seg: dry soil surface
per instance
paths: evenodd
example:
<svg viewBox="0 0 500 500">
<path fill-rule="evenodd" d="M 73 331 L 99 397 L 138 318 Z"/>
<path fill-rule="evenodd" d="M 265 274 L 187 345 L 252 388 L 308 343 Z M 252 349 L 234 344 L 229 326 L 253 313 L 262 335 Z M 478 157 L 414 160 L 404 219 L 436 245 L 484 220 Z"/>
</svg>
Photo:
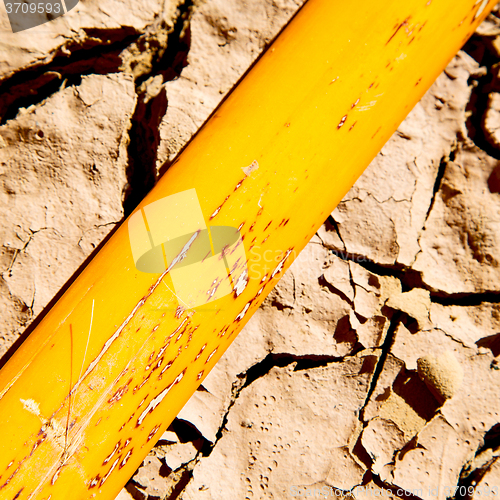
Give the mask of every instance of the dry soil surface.
<svg viewBox="0 0 500 500">
<path fill-rule="evenodd" d="M 455 58 L 327 220 L 127 484 L 117 498 L 205 500 L 320 498 L 339 496 L 366 500 L 379 496 L 431 500 L 500 498 L 500 49 L 500 12 L 496 10 Z M 238 79 L 296 11 L 303 0 L 114 0 L 82 0 L 74 10 L 50 23 L 36 41 L 22 33 L 2 38 L 0 47 L 0 354 L 4 354 L 111 229 L 133 208 Z M 0 8 L 0 25 L 7 27 L 6 12 Z"/>
</svg>

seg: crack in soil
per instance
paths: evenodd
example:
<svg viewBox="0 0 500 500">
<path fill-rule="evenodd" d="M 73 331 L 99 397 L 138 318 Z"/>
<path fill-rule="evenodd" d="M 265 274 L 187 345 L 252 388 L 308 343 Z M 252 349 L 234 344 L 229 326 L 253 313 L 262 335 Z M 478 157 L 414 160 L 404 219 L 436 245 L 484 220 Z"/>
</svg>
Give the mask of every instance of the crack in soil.
<svg viewBox="0 0 500 500">
<path fill-rule="evenodd" d="M 130 141 L 128 148 L 128 156 L 129 162 L 126 173 L 128 181 L 123 194 L 123 204 L 125 217 L 132 213 L 143 198 L 154 186 L 157 176 L 156 164 L 160 135 L 159 127 L 168 107 L 168 98 L 163 84 L 179 77 L 183 69 L 187 64 L 187 56 L 190 49 L 190 35 L 189 24 L 192 11 L 194 5 L 192 0 L 186 0 L 179 6 L 178 13 L 172 30 L 168 36 L 162 55 L 153 65 L 151 71 L 140 76 L 136 82 L 137 104 L 131 120 L 132 125 L 129 133 Z M 161 86 L 158 93 L 152 97 L 148 94 L 147 85 L 155 77 L 161 77 Z"/>
<path fill-rule="evenodd" d="M 375 484 L 379 487 L 389 491 L 393 494 L 395 498 L 400 498 L 410 500 L 421 500 L 421 498 L 415 495 L 401 487 L 392 485 L 383 481 L 380 476 L 372 472 L 372 479 Z M 400 494 L 396 493 L 400 490 Z"/>
<path fill-rule="evenodd" d="M 121 71 L 122 60 L 118 55 L 133 44 L 143 47 L 147 33 L 130 27 L 116 29 L 98 29 L 86 30 L 84 39 L 70 42 L 67 46 L 56 51 L 49 63 L 44 62 L 22 70 L 0 83 L 0 125 L 15 117 L 21 108 L 41 103 L 62 87 L 81 83 L 82 76 L 93 73 L 106 74 Z M 138 98 L 129 133 L 130 141 L 128 149 L 129 166 L 127 170 L 128 186 L 123 202 L 125 215 L 130 214 L 139 202 L 155 184 L 157 151 L 160 139 L 158 127 L 168 108 L 168 98 L 164 86 L 151 98 L 146 91 L 149 80 L 160 75 L 162 84 L 179 77 L 186 64 L 190 45 L 189 23 L 194 0 L 186 0 L 179 6 L 177 18 L 170 29 L 162 21 L 155 29 L 169 31 L 166 43 L 159 42 L 155 48 L 157 56 L 150 70 L 136 77 L 136 91 Z M 343 361 L 361 351 L 362 347 L 358 344 L 349 355 L 340 357 L 325 355 L 295 355 L 287 353 L 271 354 L 238 375 L 232 387 L 231 399 L 224 414 L 214 442 L 210 443 L 193 427 L 193 433 L 204 439 L 204 443 L 193 458 L 174 471 L 179 477 L 172 489 L 164 498 L 178 499 L 193 476 L 193 470 L 200 458 L 209 456 L 226 430 L 230 412 L 243 390 L 256 380 L 267 375 L 272 368 L 296 364 L 294 371 L 312 369 Z M 355 262 L 374 274 L 395 277 L 401 281 L 404 292 L 418 287 L 430 291 L 432 301 L 442 305 L 474 306 L 484 302 L 500 303 L 500 292 L 468 293 L 448 294 L 430 289 L 423 281 L 421 273 L 399 264 L 384 265 L 371 261 L 365 256 L 347 252 L 337 223 L 331 215 L 326 219 L 336 232 L 343 246 L 344 250 L 328 247 L 318 235 L 322 245 L 343 260 Z M 471 76 L 477 83 L 472 92 L 467 111 L 475 110 L 467 120 L 468 136 L 482 149 L 495 158 L 500 158 L 500 153 L 487 142 L 480 122 L 487 106 L 488 90 L 493 78 L 490 69 L 484 77 Z M 382 345 L 373 350 L 380 352 L 365 400 L 358 414 L 359 419 L 365 427 L 364 412 L 377 384 L 394 341 L 397 327 L 406 316 L 403 312 L 396 312 L 389 318 L 390 324 Z M 468 486 L 475 482 L 479 482 L 497 457 L 471 469 L 472 461 L 464 466 L 458 486 Z M 431 213 L 445 173 L 447 162 L 453 161 L 456 150 L 454 146 L 449 156 L 441 159 L 425 221 Z M 475 459 L 485 451 L 500 448 L 500 432 L 498 424 L 485 434 L 485 444 L 476 452 Z M 396 487 L 385 482 L 368 470 L 375 484 L 396 494 Z M 34 231 L 22 249 L 16 250 L 8 270 L 11 270 L 18 254 L 26 249 L 34 234 L 39 231 Z M 463 49 L 473 56 L 474 36 Z M 490 53 L 478 62 L 491 66 Z M 457 495 L 454 500 L 470 500 L 470 496 Z M 340 295 L 336 289 L 327 283 L 319 282 Z M 404 498 L 415 500 L 419 498 L 405 493 Z M 352 274 L 349 268 L 350 282 L 355 290 Z M 342 294 L 342 298 L 352 306 L 352 302 Z M 295 277 L 294 284 L 294 305 L 295 301 Z"/>
<path fill-rule="evenodd" d="M 334 249 L 327 245 L 323 244 L 330 252 L 345 261 L 357 263 L 365 269 L 373 274 L 381 276 L 388 276 L 396 278 L 402 283 L 402 292 L 407 292 L 416 288 L 420 288 L 429 291 L 431 300 L 433 302 L 443 305 L 473 306 L 483 303 L 500 303 L 500 291 L 493 290 L 482 292 L 470 292 L 448 293 L 434 289 L 423 281 L 421 272 L 400 264 L 388 265 L 377 263 L 362 255 Z"/>
<path fill-rule="evenodd" d="M 463 467 L 460 474 L 460 478 L 457 484 L 457 489 L 453 500 L 471 500 L 474 496 L 474 492 L 475 488 L 480 482 L 484 476 L 496 461 L 500 460 L 500 424 L 497 423 L 485 433 L 483 445 L 476 451 L 473 459 L 466 463 Z"/>
<path fill-rule="evenodd" d="M 443 305 L 472 306 L 476 306 L 485 303 L 500 303 L 500 291 L 491 291 L 480 293 L 463 293 L 447 294 L 444 292 L 431 292 L 431 301 Z"/>
<path fill-rule="evenodd" d="M 270 353 L 263 359 L 250 367 L 248 370 L 237 375 L 237 380 L 233 382 L 231 399 L 224 414 L 214 442 L 210 443 L 206 441 L 207 446 L 200 449 L 195 457 L 188 464 L 184 464 L 184 467 L 189 464 L 194 464 L 187 475 L 189 476 L 181 488 L 177 489 L 175 495 L 171 496 L 165 496 L 164 499 L 176 500 L 183 491 L 193 476 L 193 471 L 194 467 L 201 457 L 208 457 L 223 436 L 227 426 L 230 411 L 237 401 L 242 391 L 255 381 L 269 373 L 272 368 L 277 367 L 284 367 L 296 363 L 294 371 L 300 371 L 315 368 L 324 367 L 332 363 L 338 363 L 356 355 L 363 348 L 361 348 L 346 356 L 340 357 L 325 355 L 295 355 L 287 353 Z"/>
<path fill-rule="evenodd" d="M 158 66 L 164 64 L 165 54 L 173 52 L 167 46 L 175 47 L 175 37 L 169 36 L 177 31 L 177 25 L 184 23 L 187 11 L 191 11 L 193 0 L 185 0 L 177 8 L 177 18 L 173 20 L 173 25 L 169 26 L 162 18 L 164 7 L 151 24 L 140 30 L 130 26 L 122 26 L 118 28 L 85 28 L 80 31 L 84 34 L 57 48 L 50 57 L 18 71 L 0 81 L 0 126 L 17 116 L 20 109 L 39 104 L 62 88 L 80 84 L 83 76 L 91 74 L 108 74 L 122 72 L 132 72 L 140 85 Z M 126 61 L 120 56 L 127 48 L 136 53 L 149 52 L 152 69 L 142 73 L 138 65 L 132 60 L 129 68 L 124 68 Z"/>
<path fill-rule="evenodd" d="M 364 418 L 365 409 L 375 389 L 381 373 L 382 373 L 388 353 L 390 352 L 391 348 L 395 341 L 396 337 L 395 333 L 398 326 L 401 323 L 404 313 L 396 311 L 390 320 L 390 324 L 385 337 L 384 341 L 380 347 L 381 353 L 376 365 L 370 384 L 370 387 L 367 393 L 364 404 L 359 412 L 359 420 L 365 427 L 368 423 Z"/>
<path fill-rule="evenodd" d="M 424 223 L 421 229 L 421 233 L 425 230 L 425 225 L 432 211 L 435 201 L 438 192 L 439 192 L 446 169 L 447 162 L 453 162 L 456 156 L 457 146 L 455 146 L 448 155 L 441 158 L 440 163 L 433 187 L 433 191 L 430 203 L 425 216 Z M 421 234 L 420 234 L 418 238 L 418 243 L 420 248 L 420 240 Z"/>
<path fill-rule="evenodd" d="M 468 136 L 474 143 L 478 147 L 494 158 L 500 159 L 500 151 L 489 143 L 485 135 L 482 123 L 484 115 L 488 107 L 488 102 L 489 94 L 493 89 L 493 85 L 495 82 L 495 77 L 491 70 L 494 65 L 498 62 L 498 56 L 494 54 L 485 41 L 486 37 L 474 34 L 467 42 L 462 49 L 478 62 L 482 66 L 486 67 L 487 71 L 483 76 L 472 75 L 469 79 L 469 83 L 472 87 L 471 95 L 466 108 L 467 118 L 465 123 Z"/>
<path fill-rule="evenodd" d="M 122 61 L 118 56 L 125 48 L 138 39 L 142 35 L 136 29 L 124 26 L 119 29 L 89 29 L 84 31 L 87 36 L 82 40 L 75 41 L 57 50 L 48 64 L 43 62 L 28 68 L 20 70 L 0 83 L 0 126 L 16 117 L 20 109 L 39 104 L 58 91 L 63 87 L 81 84 L 82 76 L 90 74 L 108 74 L 118 72 Z"/>
</svg>

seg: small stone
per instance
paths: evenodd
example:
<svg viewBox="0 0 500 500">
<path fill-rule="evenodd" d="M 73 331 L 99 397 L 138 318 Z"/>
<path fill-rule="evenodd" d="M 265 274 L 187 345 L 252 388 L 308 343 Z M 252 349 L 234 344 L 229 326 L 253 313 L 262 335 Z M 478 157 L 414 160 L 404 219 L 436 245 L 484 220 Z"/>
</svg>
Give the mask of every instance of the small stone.
<svg viewBox="0 0 500 500">
<path fill-rule="evenodd" d="M 417 367 L 419 375 L 431 391 L 439 400 L 443 401 L 451 398 L 461 386 L 464 374 L 461 366 L 455 356 L 449 350 L 437 357 L 430 355 L 422 357 L 417 360 Z"/>
</svg>

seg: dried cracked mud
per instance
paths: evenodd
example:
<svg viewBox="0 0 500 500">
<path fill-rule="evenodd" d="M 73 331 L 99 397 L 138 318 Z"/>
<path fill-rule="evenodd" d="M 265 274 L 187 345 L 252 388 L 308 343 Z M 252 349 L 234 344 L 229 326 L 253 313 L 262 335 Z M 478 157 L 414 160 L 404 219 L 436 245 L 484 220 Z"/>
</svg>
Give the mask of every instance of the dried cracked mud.
<svg viewBox="0 0 500 500">
<path fill-rule="evenodd" d="M 219 500 L 341 497 L 359 500 L 381 497 L 431 500 L 500 498 L 500 11 L 497 7 L 441 75 L 297 259 L 119 495 L 118 499 Z M 20 33 L 0 40 L 0 304 L 0 354 L 4 355 L 113 227 L 133 208 L 243 73 L 302 4 L 302 0 L 150 0 L 146 1 L 83 0 L 74 10 L 48 24 L 37 42 Z M 2 28 L 8 23 L 4 10 L 0 10 Z"/>
</svg>

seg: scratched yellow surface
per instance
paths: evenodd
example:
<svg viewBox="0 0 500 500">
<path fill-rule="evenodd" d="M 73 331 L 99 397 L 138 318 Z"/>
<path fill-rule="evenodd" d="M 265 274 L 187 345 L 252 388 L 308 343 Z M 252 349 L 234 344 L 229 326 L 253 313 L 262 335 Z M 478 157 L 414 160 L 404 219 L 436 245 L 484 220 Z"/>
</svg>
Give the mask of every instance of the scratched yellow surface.
<svg viewBox="0 0 500 500">
<path fill-rule="evenodd" d="M 128 221 L 123 224 L 0 372 L 0 499 L 113 499 L 178 412 L 296 256 L 418 100 L 496 2 L 468 0 L 388 0 L 384 2 L 325 0 L 310 0 L 179 157 L 129 220 L 144 238 L 131 245 Z M 157 259 L 164 260 L 164 271 L 146 273 L 136 268 L 137 255 L 149 250 L 148 237 L 164 246 Z M 200 213 L 188 220 L 185 212 L 194 210 L 162 200 L 194 189 Z M 182 264 L 208 234 L 214 265 L 198 261 L 189 266 Z M 217 253 L 214 248 L 216 227 L 236 228 L 235 242 Z M 175 233 L 181 239 L 177 257 L 167 257 Z M 161 233 L 164 223 L 176 228 Z M 153 209 L 162 205 L 161 217 Z M 262 256 L 273 255 L 272 263 Z"/>
</svg>

